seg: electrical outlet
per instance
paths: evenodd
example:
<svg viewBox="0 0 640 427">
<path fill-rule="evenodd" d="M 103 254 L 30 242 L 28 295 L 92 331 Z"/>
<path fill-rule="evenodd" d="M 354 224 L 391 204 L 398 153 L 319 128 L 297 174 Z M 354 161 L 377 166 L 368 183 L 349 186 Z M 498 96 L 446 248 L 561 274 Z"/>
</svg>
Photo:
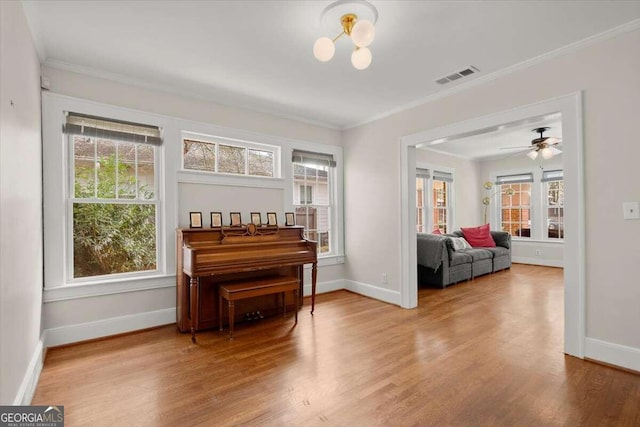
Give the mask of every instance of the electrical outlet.
<svg viewBox="0 0 640 427">
<path fill-rule="evenodd" d="M 387 273 L 383 273 L 382 276 L 382 284 L 388 284 L 388 275 Z"/>
<path fill-rule="evenodd" d="M 536 249 L 535 251 L 535 255 L 538 256 L 542 255 L 541 254 L 541 250 L 540 249 Z"/>
</svg>

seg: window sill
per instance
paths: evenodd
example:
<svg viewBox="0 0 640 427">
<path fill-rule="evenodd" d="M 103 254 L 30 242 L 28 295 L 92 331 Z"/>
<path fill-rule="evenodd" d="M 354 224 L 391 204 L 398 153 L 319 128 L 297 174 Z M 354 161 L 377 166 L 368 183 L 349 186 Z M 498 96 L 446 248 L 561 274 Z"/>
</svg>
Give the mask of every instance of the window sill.
<svg viewBox="0 0 640 427">
<path fill-rule="evenodd" d="M 345 264 L 345 255 L 328 255 L 330 256 L 318 257 L 318 267 L 329 266 L 334 265 Z M 313 267 L 310 265 L 305 265 L 304 269 L 310 269 Z"/>
<path fill-rule="evenodd" d="M 564 243 L 564 240 L 545 240 L 541 239 L 525 238 L 516 238 L 512 237 L 512 242 L 517 243 L 529 243 L 538 245 L 539 244 L 557 244 L 559 245 Z"/>
<path fill-rule="evenodd" d="M 175 275 L 159 275 L 150 276 L 106 281 L 87 283 L 66 285 L 57 287 L 45 288 L 43 294 L 43 299 L 44 303 L 59 301 L 123 293 L 171 287 L 175 287 L 176 282 Z"/>
<path fill-rule="evenodd" d="M 279 189 L 284 189 L 285 185 L 285 180 L 281 178 L 261 177 L 238 175 L 217 174 L 205 172 L 181 170 L 177 172 L 177 182 L 182 183 L 209 184 L 248 187 L 270 188 Z"/>
</svg>

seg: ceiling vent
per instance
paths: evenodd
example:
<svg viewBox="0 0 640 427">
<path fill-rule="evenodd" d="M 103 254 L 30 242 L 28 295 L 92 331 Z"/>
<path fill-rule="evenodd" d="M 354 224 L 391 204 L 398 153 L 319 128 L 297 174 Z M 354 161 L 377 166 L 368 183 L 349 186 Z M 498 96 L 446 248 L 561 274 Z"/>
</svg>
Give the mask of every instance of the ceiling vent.
<svg viewBox="0 0 640 427">
<path fill-rule="evenodd" d="M 473 66 L 469 66 L 469 67 L 436 80 L 436 83 L 443 85 L 448 83 L 459 79 L 473 74 L 479 72 L 478 68 Z"/>
</svg>

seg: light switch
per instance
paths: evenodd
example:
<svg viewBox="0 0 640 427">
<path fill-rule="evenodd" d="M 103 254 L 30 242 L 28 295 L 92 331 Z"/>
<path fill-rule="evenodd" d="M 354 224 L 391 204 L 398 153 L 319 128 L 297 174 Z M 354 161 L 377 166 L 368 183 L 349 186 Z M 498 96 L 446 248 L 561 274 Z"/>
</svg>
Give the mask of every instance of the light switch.
<svg viewBox="0 0 640 427">
<path fill-rule="evenodd" d="M 623 215 L 624 219 L 640 219 L 640 202 L 624 202 L 623 205 Z"/>
</svg>

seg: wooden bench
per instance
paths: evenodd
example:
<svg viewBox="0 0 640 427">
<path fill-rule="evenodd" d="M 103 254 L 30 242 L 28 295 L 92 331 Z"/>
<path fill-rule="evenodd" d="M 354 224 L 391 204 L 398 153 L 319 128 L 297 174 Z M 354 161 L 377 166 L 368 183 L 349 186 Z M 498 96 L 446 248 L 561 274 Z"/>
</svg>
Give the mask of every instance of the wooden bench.
<svg viewBox="0 0 640 427">
<path fill-rule="evenodd" d="M 293 291 L 295 303 L 295 324 L 297 324 L 298 318 L 298 296 L 299 282 L 296 277 L 282 276 L 272 276 L 261 278 L 222 283 L 219 288 L 219 309 L 220 331 L 224 330 L 222 318 L 223 308 L 223 298 L 228 300 L 229 339 L 233 339 L 234 321 L 235 312 L 234 308 L 236 300 L 265 295 L 282 293 L 283 318 L 286 314 L 285 292 Z"/>
</svg>

